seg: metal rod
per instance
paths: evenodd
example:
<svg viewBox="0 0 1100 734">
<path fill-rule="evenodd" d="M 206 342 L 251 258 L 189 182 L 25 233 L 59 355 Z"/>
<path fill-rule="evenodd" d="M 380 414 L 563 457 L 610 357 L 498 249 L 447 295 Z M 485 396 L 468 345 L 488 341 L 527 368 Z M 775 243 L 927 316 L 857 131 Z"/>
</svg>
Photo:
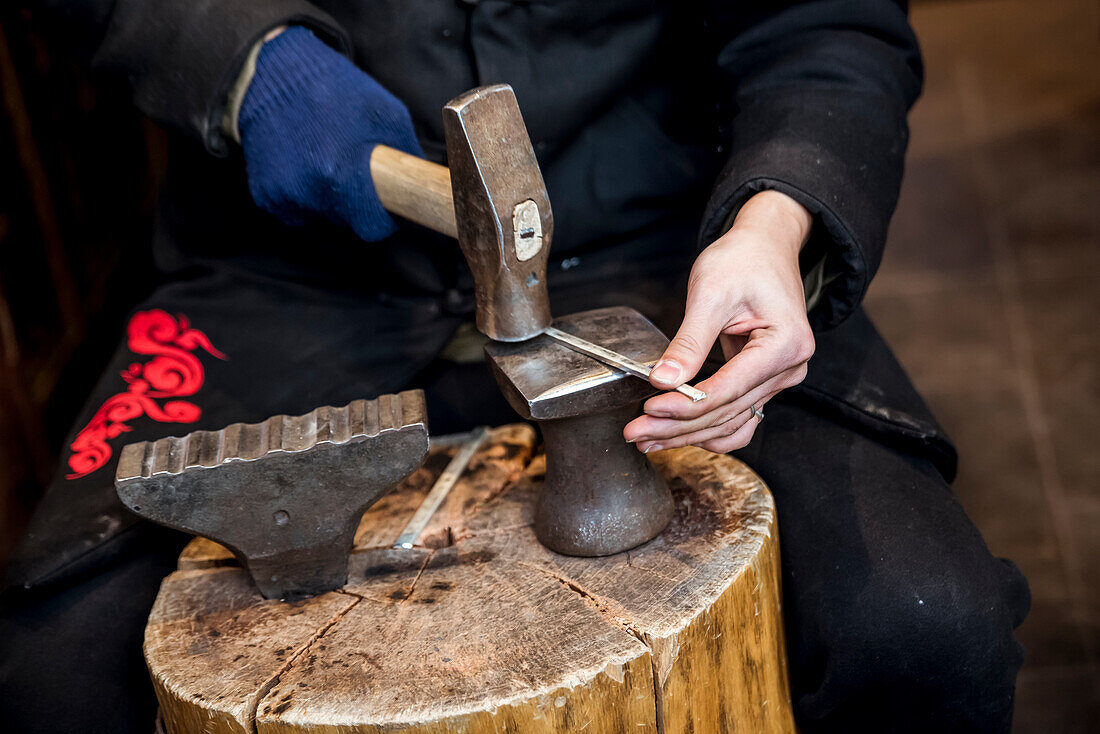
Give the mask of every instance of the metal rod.
<svg viewBox="0 0 1100 734">
<path fill-rule="evenodd" d="M 547 327 L 543 333 L 561 343 L 579 352 L 610 366 L 632 375 L 648 381 L 653 367 L 643 364 L 604 347 L 563 331 L 554 327 Z M 694 402 L 698 402 L 706 398 L 706 393 L 685 383 L 674 389 L 688 397 Z"/>
<path fill-rule="evenodd" d="M 482 426 L 466 434 L 468 437 L 440 475 L 394 544 L 394 548 L 412 549 L 429 521 L 467 467 L 471 459 L 488 435 L 489 427 Z M 433 441 L 433 446 L 447 445 L 452 442 L 445 440 Z"/>
<path fill-rule="evenodd" d="M 431 450 L 435 450 L 440 449 L 463 445 L 473 438 L 480 429 L 480 427 L 469 431 L 447 434 L 436 436 L 431 436 L 429 440 Z"/>
</svg>

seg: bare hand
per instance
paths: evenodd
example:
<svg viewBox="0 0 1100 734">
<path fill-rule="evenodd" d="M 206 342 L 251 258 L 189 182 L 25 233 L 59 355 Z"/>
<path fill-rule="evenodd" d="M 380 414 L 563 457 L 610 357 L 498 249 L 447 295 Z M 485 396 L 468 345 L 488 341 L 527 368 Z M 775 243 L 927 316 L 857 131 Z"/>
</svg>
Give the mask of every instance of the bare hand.
<svg viewBox="0 0 1100 734">
<path fill-rule="evenodd" d="M 678 393 L 661 393 L 646 402 L 643 415 L 626 425 L 623 435 L 643 452 L 692 445 L 722 454 L 748 445 L 759 422 L 749 406 L 760 410 L 777 392 L 802 382 L 815 344 L 807 318 L 798 255 L 810 232 L 812 215 L 792 198 L 778 192 L 766 191 L 753 196 L 741 209 L 731 229 L 699 255 L 691 270 L 684 322 L 649 378 L 654 386 L 668 391 L 694 378 L 717 339 L 727 361 L 712 377 L 696 385 L 708 395 L 699 404 Z"/>
</svg>

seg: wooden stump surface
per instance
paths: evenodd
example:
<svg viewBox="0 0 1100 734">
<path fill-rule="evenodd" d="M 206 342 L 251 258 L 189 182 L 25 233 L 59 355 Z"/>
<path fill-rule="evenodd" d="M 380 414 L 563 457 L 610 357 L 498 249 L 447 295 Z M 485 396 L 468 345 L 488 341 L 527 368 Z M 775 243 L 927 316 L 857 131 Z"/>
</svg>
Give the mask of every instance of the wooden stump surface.
<svg viewBox="0 0 1100 734">
<path fill-rule="evenodd" d="M 762 481 L 737 460 L 689 447 L 650 455 L 673 489 L 677 514 L 663 534 L 638 549 L 606 558 L 575 558 L 558 555 L 538 544 L 531 527 L 532 507 L 545 468 L 531 428 L 517 424 L 494 429 L 413 550 L 392 549 L 392 544 L 456 448 L 434 449 L 425 465 L 365 513 L 356 538 L 346 587 L 298 603 L 262 599 L 226 548 L 197 538 L 182 553 L 178 570 L 165 579 L 145 630 L 145 654 L 168 732 L 669 732 L 793 732 L 781 622 L 774 503 Z"/>
</svg>

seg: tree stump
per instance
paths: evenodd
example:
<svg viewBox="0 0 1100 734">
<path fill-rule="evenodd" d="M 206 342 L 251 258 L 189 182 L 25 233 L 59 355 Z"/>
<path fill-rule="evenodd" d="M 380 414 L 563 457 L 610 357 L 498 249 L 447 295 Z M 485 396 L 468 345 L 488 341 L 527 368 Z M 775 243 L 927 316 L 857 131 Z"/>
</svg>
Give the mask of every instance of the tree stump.
<svg viewBox="0 0 1100 734">
<path fill-rule="evenodd" d="M 181 555 L 179 569 L 164 580 L 146 629 L 144 650 L 168 732 L 577 732 L 793 732 L 781 618 L 774 503 L 764 483 L 739 461 L 690 447 L 650 455 L 673 489 L 677 514 L 662 535 L 632 551 L 603 559 L 558 556 L 538 543 L 531 528 L 532 507 L 545 468 L 531 428 L 519 424 L 494 429 L 421 538 L 422 545 L 405 551 L 390 546 L 456 449 L 433 449 L 427 464 L 363 515 L 345 588 L 295 603 L 263 599 L 226 549 L 198 538 Z"/>
</svg>

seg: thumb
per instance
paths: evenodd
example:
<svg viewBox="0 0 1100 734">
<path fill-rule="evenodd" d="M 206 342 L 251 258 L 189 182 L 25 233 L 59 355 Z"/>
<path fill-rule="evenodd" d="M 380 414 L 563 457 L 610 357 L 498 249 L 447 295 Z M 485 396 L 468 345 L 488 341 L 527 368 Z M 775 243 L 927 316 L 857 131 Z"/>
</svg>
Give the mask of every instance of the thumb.
<svg viewBox="0 0 1100 734">
<path fill-rule="evenodd" d="M 677 387 L 694 377 L 702 366 L 718 336 L 724 323 L 712 304 L 707 307 L 689 300 L 685 317 L 678 331 L 651 373 L 650 380 L 655 386 L 669 389 Z"/>
</svg>

